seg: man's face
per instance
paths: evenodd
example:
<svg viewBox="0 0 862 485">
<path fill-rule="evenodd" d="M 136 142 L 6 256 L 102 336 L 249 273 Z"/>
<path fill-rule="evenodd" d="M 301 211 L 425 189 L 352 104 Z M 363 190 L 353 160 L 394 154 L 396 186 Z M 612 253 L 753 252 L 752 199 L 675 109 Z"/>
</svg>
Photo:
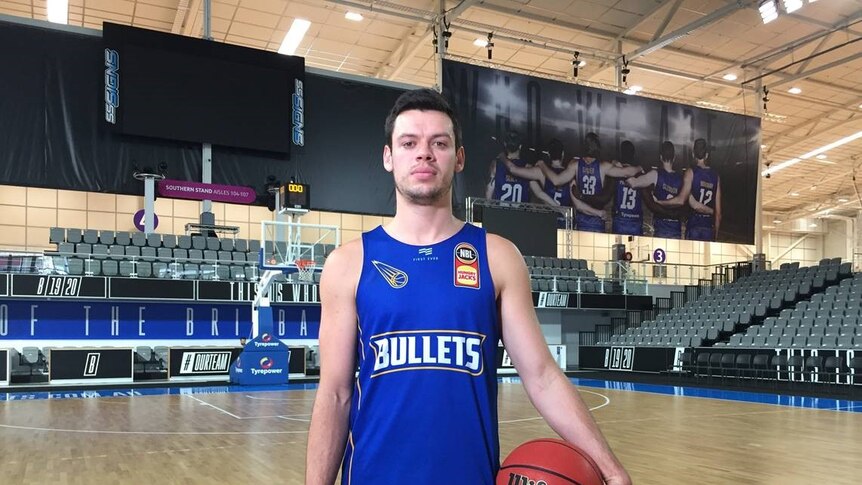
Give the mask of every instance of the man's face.
<svg viewBox="0 0 862 485">
<path fill-rule="evenodd" d="M 395 120 L 391 147 L 384 146 L 384 166 L 386 170 L 393 173 L 396 187 L 399 193 L 408 200 L 419 205 L 430 205 L 445 197 L 449 197 L 454 173 L 460 172 L 464 166 L 464 152 L 463 147 L 456 148 L 453 127 L 450 119 L 445 113 L 434 111 L 409 110 L 399 114 Z"/>
</svg>

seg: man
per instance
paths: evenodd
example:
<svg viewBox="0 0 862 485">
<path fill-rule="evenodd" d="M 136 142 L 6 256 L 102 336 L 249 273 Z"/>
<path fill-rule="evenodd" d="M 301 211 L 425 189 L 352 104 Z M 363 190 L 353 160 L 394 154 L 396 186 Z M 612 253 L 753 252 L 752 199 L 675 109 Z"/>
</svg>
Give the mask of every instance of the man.
<svg viewBox="0 0 862 485">
<path fill-rule="evenodd" d="M 503 340 L 533 403 L 555 431 L 587 452 L 598 462 L 607 484 L 631 484 L 630 479 L 609 448 L 582 401 L 550 355 L 533 310 L 527 270 L 517 249 L 508 241 L 452 217 L 451 191 L 454 174 L 463 170 L 465 158 L 459 123 L 447 100 L 434 91 L 425 89 L 403 93 L 387 117 L 383 165 L 394 177 L 396 189 L 396 214 L 392 221 L 335 250 L 326 261 L 321 282 L 322 309 L 320 335 L 321 378 L 309 428 L 306 470 L 306 485 L 333 484 L 341 462 L 343 484 L 493 485 L 499 461 L 495 356 L 498 338 Z"/>
<path fill-rule="evenodd" d="M 518 132 L 510 131 L 506 135 L 503 145 L 504 152 L 491 162 L 489 173 L 489 179 L 486 189 L 486 198 L 514 202 L 530 202 L 529 190 L 529 182 L 511 173 L 506 168 L 507 164 L 521 168 L 531 166 L 521 156 L 522 144 Z"/>
<path fill-rule="evenodd" d="M 643 234 L 643 213 L 640 195 L 637 190 L 628 186 L 621 177 L 617 182 L 613 209 L 612 232 L 616 234 L 637 236 Z M 635 148 L 632 142 L 625 140 L 620 144 L 620 162 L 622 167 L 635 167 L 639 166 L 635 156 Z"/>
<path fill-rule="evenodd" d="M 709 162 L 709 153 L 707 141 L 702 138 L 695 140 L 693 147 L 694 167 L 685 173 L 684 183 L 692 188 L 687 202 L 693 210 L 686 224 L 686 240 L 714 241 L 718 232 L 721 220 L 721 190 L 719 174 L 711 168 Z"/>
<path fill-rule="evenodd" d="M 597 134 L 590 132 L 585 136 L 586 156 L 571 160 L 564 171 L 557 173 L 550 171 L 547 166 L 539 165 L 545 176 L 555 185 L 572 182 L 572 192 L 576 199 L 585 199 L 600 195 L 604 192 L 605 182 L 605 177 L 626 178 L 636 175 L 641 171 L 639 167 L 629 167 L 615 166 L 612 162 L 604 161 L 599 161 L 601 156 L 601 143 Z M 605 232 L 605 223 L 602 217 L 588 211 L 584 211 L 576 204 L 575 228 L 582 231 L 597 232 Z M 600 210 L 603 208 L 588 204 L 596 210 Z"/>
<path fill-rule="evenodd" d="M 682 235 L 682 224 L 678 209 L 684 205 L 689 196 L 690 186 L 684 186 L 682 174 L 674 170 L 675 148 L 672 142 L 666 141 L 661 144 L 660 155 L 661 165 L 640 176 L 627 179 L 626 183 L 630 188 L 638 189 L 653 186 L 652 199 L 658 206 L 653 218 L 653 224 L 654 228 L 653 237 L 681 239 Z"/>
<path fill-rule="evenodd" d="M 567 185 L 555 186 L 548 180 L 539 169 L 537 174 L 533 168 L 534 172 L 539 179 L 529 181 L 533 199 L 543 202 L 548 205 L 561 206 L 572 206 L 571 191 Z M 565 152 L 564 147 L 561 141 L 557 139 L 553 139 L 548 142 L 547 151 L 551 171 L 558 173 L 564 170 L 563 161 Z"/>
</svg>

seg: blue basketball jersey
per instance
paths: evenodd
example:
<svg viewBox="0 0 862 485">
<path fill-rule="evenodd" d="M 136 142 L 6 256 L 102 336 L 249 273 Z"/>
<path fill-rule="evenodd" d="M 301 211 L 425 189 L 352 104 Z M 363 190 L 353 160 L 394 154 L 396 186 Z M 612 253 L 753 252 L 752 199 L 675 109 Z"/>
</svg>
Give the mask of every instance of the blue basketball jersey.
<svg viewBox="0 0 862 485">
<path fill-rule="evenodd" d="M 638 190 L 627 186 L 623 180 L 618 180 L 617 184 L 614 205 L 613 228 L 613 233 L 627 235 L 641 235 L 643 232 L 643 219 L 642 202 Z"/>
<path fill-rule="evenodd" d="M 591 196 L 599 194 L 603 189 L 603 178 L 600 171 L 600 163 L 597 159 L 590 163 L 581 158 L 576 158 L 578 164 L 577 177 L 577 186 L 580 193 L 586 196 Z M 603 220 L 599 217 L 585 214 L 580 212 L 576 212 L 576 229 L 583 231 L 596 232 L 605 232 L 605 225 Z"/>
<path fill-rule="evenodd" d="M 457 234 L 442 242 L 427 246 L 413 246 L 396 241 L 381 226 L 363 235 L 363 265 L 356 296 L 358 320 L 358 374 L 351 406 L 348 442 L 342 466 L 342 484 L 352 485 L 409 483 L 413 485 L 493 485 L 499 464 L 499 444 L 497 426 L 496 354 L 500 335 L 495 292 L 488 265 L 485 230 L 466 224 Z"/>
<path fill-rule="evenodd" d="M 679 194 L 683 184 L 682 175 L 678 172 L 669 172 L 661 168 L 657 168 L 657 179 L 653 193 L 657 200 L 667 200 L 672 198 Z M 668 238 L 682 238 L 681 223 L 679 219 L 673 219 L 656 217 L 653 222 L 654 228 L 654 236 Z"/>
<path fill-rule="evenodd" d="M 529 181 L 511 174 L 508 170 L 505 163 L 498 160 L 496 163 L 494 187 L 493 199 L 502 201 L 523 202 L 530 202 L 529 185 Z M 525 160 L 521 159 L 512 159 L 513 164 L 519 167 L 525 167 L 527 164 Z"/>
<path fill-rule="evenodd" d="M 715 196 L 718 190 L 719 178 L 717 173 L 710 168 L 702 168 L 696 165 L 693 169 L 691 195 L 699 202 L 715 211 L 716 205 Z M 686 238 L 692 240 L 714 240 L 714 215 L 704 214 L 693 211 L 689 217 L 686 226 Z"/>
<path fill-rule="evenodd" d="M 543 189 L 546 194 L 556 201 L 562 206 L 572 206 L 571 195 L 571 191 L 568 183 L 558 186 L 554 186 L 550 180 L 545 179 Z M 554 167 L 549 165 L 550 169 L 557 174 L 559 174 L 566 169 L 563 167 Z"/>
</svg>

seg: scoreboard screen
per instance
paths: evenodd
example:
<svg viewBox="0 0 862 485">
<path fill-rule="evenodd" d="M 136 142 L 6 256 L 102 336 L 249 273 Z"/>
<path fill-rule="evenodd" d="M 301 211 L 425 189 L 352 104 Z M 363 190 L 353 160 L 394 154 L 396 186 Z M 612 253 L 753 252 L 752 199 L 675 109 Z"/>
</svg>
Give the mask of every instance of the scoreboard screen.
<svg viewBox="0 0 862 485">
<path fill-rule="evenodd" d="M 285 184 L 280 187 L 280 192 L 281 210 L 299 210 L 306 211 L 310 210 L 310 186 L 307 184 L 295 183 L 291 182 Z"/>
</svg>

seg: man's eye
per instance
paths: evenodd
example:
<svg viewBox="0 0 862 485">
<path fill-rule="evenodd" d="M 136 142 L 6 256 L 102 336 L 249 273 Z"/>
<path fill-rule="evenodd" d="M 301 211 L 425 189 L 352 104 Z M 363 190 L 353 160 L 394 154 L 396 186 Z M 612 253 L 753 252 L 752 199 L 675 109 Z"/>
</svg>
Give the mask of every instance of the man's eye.
<svg viewBox="0 0 862 485">
<path fill-rule="evenodd" d="M 415 144 L 415 142 L 411 141 L 407 141 L 402 143 L 402 147 L 406 148 L 410 148 L 414 146 Z"/>
<path fill-rule="evenodd" d="M 436 147 L 443 148 L 449 147 L 448 146 L 448 144 L 446 142 L 442 141 L 438 141 L 434 143 Z"/>
</svg>

